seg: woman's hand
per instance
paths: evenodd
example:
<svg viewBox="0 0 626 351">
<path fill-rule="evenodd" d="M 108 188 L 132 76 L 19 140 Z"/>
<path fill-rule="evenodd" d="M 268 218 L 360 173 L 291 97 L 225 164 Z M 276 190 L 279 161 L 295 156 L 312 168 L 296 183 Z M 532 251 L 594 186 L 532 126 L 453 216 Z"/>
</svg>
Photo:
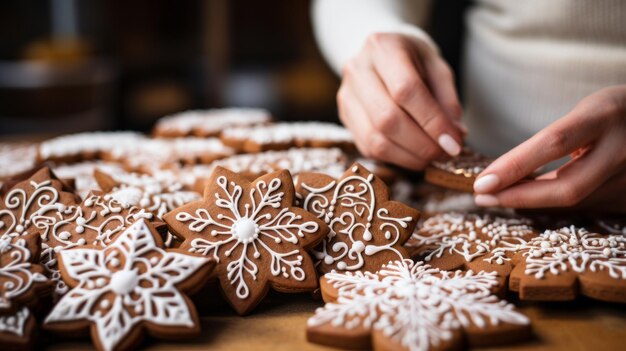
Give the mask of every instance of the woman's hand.
<svg viewBox="0 0 626 351">
<path fill-rule="evenodd" d="M 518 208 L 574 207 L 578 209 L 601 210 L 626 213 L 626 84 L 604 89 L 585 98 L 569 113 L 514 149 L 498 159 L 482 172 L 475 183 L 476 203 L 481 206 L 500 206 Z M 570 161 L 555 171 L 549 172 L 529 181 L 522 181 L 541 166 L 567 155 L 571 157 Z"/>
<path fill-rule="evenodd" d="M 346 64 L 343 71 L 343 80 L 337 96 L 340 117 L 346 127 L 352 131 L 357 146 L 363 155 L 393 163 L 400 166 L 417 170 L 422 169 L 435 159 L 446 153 L 453 156 L 460 152 L 461 138 L 464 128 L 460 122 L 461 110 L 455 89 L 453 75 L 451 69 L 435 51 L 417 39 L 400 34 L 384 33 L 377 33 L 370 36 L 361 52 Z"/>
</svg>

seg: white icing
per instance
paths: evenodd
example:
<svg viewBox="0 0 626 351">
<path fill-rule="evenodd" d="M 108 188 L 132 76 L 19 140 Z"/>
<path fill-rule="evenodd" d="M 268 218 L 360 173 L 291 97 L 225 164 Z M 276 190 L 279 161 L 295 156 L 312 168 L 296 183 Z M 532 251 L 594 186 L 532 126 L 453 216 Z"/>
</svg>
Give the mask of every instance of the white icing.
<svg viewBox="0 0 626 351">
<path fill-rule="evenodd" d="M 0 334 L 4 333 L 13 334 L 21 337 L 25 336 L 25 327 L 26 323 L 31 316 L 30 312 L 27 307 L 23 307 L 13 314 L 3 315 L 0 316 Z"/>
<path fill-rule="evenodd" d="M 325 277 L 330 285 L 339 290 L 337 302 L 329 303 L 316 311 L 315 315 L 308 320 L 308 327 L 330 325 L 338 328 L 353 329 L 358 327 L 382 332 L 386 337 L 412 351 L 424 351 L 436 348 L 452 338 L 452 330 L 472 327 L 485 328 L 505 323 L 526 325 L 530 322 L 527 317 L 514 310 L 514 306 L 496 297 L 491 291 L 498 283 L 495 272 L 487 272 L 457 271 L 453 272 L 441 271 L 419 262 L 406 260 L 390 262 L 377 273 L 362 272 L 328 273 Z"/>
<path fill-rule="evenodd" d="M 554 231 L 548 230 L 525 244 L 519 245 L 515 250 L 525 255 L 526 265 L 525 274 L 532 275 L 538 279 L 544 279 L 547 274 L 558 275 L 563 272 L 571 271 L 581 273 L 588 271 L 595 272 L 606 270 L 611 278 L 618 279 L 626 279 L 626 237 L 620 234 L 603 235 L 589 232 L 585 229 L 571 226 Z"/>
<path fill-rule="evenodd" d="M 133 146 L 145 138 L 141 134 L 134 132 L 88 132 L 61 136 L 42 142 L 39 147 L 39 155 L 43 160 L 60 157 L 65 157 L 77 155 L 84 153 L 96 153 L 109 151 L 116 147 L 124 145 Z"/>
<path fill-rule="evenodd" d="M 0 143 L 0 179 L 4 178 L 8 178 L 29 170 L 35 166 L 37 154 L 37 147 L 35 144 L 21 143 Z"/>
<path fill-rule="evenodd" d="M 504 248 L 488 259 L 490 263 L 503 264 L 510 259 L 503 254 L 505 248 L 515 250 L 518 245 L 525 243 L 535 233 L 529 220 L 521 218 L 511 218 L 495 217 L 488 215 L 465 214 L 459 213 L 443 213 L 430 217 L 423 221 L 413 233 L 406 246 L 418 249 L 420 257 L 427 262 L 433 259 L 448 255 L 460 255 L 465 261 L 470 262 L 479 257 L 483 257 L 490 253 L 496 248 Z"/>
<path fill-rule="evenodd" d="M 33 265 L 31 262 L 31 252 L 28 250 L 26 240 L 22 238 L 13 238 L 7 235 L 3 235 L 0 239 L 0 256 L 3 264 L 0 268 L 0 309 L 9 309 L 12 305 L 14 299 L 26 293 L 28 293 L 35 283 L 42 283 L 48 281 L 44 275 L 33 271 Z"/>
<path fill-rule="evenodd" d="M 188 279 L 207 262 L 205 258 L 165 251 L 157 246 L 145 221 L 140 219 L 127 229 L 112 243 L 104 249 L 77 248 L 60 252 L 60 256 L 69 277 L 78 282 L 77 286 L 65 294 L 46 318 L 45 323 L 85 320 L 92 322 L 95 326 L 97 335 L 104 350 L 113 350 L 123 338 L 141 322 L 147 322 L 162 326 L 193 327 L 193 319 L 186 300 L 175 286 Z M 137 266 L 145 268 L 145 272 L 137 270 Z M 101 277 L 109 284 L 102 284 Z M 156 256 L 158 261 L 149 259 Z M 137 284 L 138 280 L 146 284 Z M 120 265 L 121 258 L 125 264 Z"/>
<path fill-rule="evenodd" d="M 154 129 L 158 132 L 173 131 L 179 134 L 184 135 L 190 134 L 195 131 L 205 134 L 215 134 L 228 127 L 238 126 L 253 125 L 267 123 L 272 120 L 271 114 L 267 110 L 252 108 L 226 108 L 222 109 L 198 110 L 187 111 L 164 117 L 159 120 Z"/>
<path fill-rule="evenodd" d="M 59 251 L 85 245 L 104 246 L 110 244 L 114 237 L 139 219 L 152 219 L 153 215 L 138 208 L 123 204 L 113 199 L 105 199 L 100 196 L 91 194 L 78 206 L 68 206 L 48 216 L 33 218 L 33 222 L 40 231 L 42 242 L 41 262 L 50 273 L 51 279 L 56 283 L 55 292 L 58 296 L 66 293 L 68 288 L 61 278 L 58 267 L 57 256 Z M 73 232 L 67 230 L 73 225 L 75 225 Z"/>
<path fill-rule="evenodd" d="M 123 168 L 119 164 L 115 163 L 98 161 L 89 161 L 68 165 L 62 165 L 54 167 L 53 170 L 56 176 L 61 179 L 74 179 L 74 188 L 83 200 L 93 190 L 100 190 L 100 189 L 94 176 L 94 172 L 96 169 L 109 174 L 124 172 Z"/>
<path fill-rule="evenodd" d="M 233 128 L 225 129 L 222 134 L 223 138 L 234 139 L 249 140 L 261 145 L 276 143 L 290 143 L 295 142 L 304 143 L 308 143 L 312 141 L 329 141 L 339 143 L 352 143 L 353 139 L 349 131 L 342 127 L 331 123 L 317 122 L 285 122 L 262 126 Z"/>
<path fill-rule="evenodd" d="M 248 299 L 250 292 L 248 280 L 257 280 L 260 267 L 259 263 L 266 255 L 271 258 L 270 271 L 271 275 L 302 281 L 306 278 L 305 271 L 301 268 L 304 258 L 298 244 L 305 235 L 311 235 L 319 231 L 319 225 L 314 221 L 306 221 L 300 216 L 291 211 L 288 204 L 284 203 L 284 193 L 280 191 L 282 181 L 278 178 L 273 178 L 268 183 L 259 180 L 248 194 L 243 194 L 243 189 L 240 185 L 228 181 L 225 176 L 219 176 L 216 183 L 221 191 L 214 193 L 215 205 L 221 209 L 226 210 L 228 214 L 213 215 L 204 208 L 199 208 L 193 213 L 182 211 L 176 214 L 175 220 L 185 224 L 193 232 L 202 233 L 202 236 L 192 239 L 189 251 L 207 256 L 211 255 L 216 261 L 227 260 L 227 277 L 231 285 L 236 286 L 236 297 L 240 299 Z M 271 243 L 283 243 L 278 247 L 274 247 Z M 236 257 L 233 253 L 240 247 Z M 271 212 L 278 209 L 277 214 Z M 241 208 L 245 209 L 242 213 Z"/>
<path fill-rule="evenodd" d="M 336 268 L 340 270 L 357 270 L 363 267 L 368 256 L 372 256 L 382 252 L 392 253 L 399 259 L 404 259 L 403 254 L 394 247 L 402 243 L 398 243 L 404 230 L 405 231 L 412 219 L 411 217 L 396 218 L 387 208 L 380 204 L 388 199 L 377 199 L 372 184 L 374 178 L 373 174 L 368 173 L 364 176 L 358 174 L 359 168 L 355 166 L 339 181 L 333 181 L 319 189 L 301 182 L 302 188 L 306 191 L 306 195 L 299 194 L 303 208 L 313 213 L 328 224 L 331 230 L 329 234 L 320 247 L 321 251 L 313 250 L 315 257 L 327 265 L 336 264 Z M 329 191 L 333 191 L 330 198 L 325 194 Z M 341 211 L 336 211 L 336 206 L 341 206 Z M 379 224 L 374 227 L 374 221 Z"/>
</svg>

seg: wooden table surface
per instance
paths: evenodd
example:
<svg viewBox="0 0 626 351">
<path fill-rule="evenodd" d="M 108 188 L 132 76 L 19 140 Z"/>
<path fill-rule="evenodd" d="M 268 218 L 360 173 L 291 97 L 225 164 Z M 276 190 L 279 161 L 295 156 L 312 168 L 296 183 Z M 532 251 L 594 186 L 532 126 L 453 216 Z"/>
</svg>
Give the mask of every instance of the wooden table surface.
<svg viewBox="0 0 626 351">
<path fill-rule="evenodd" d="M 274 294 L 250 316 L 241 317 L 236 315 L 226 307 L 216 308 L 208 315 L 202 318 L 202 336 L 196 339 L 183 342 L 172 342 L 150 339 L 141 348 L 147 350 L 175 350 L 179 351 L 208 350 L 248 351 L 253 350 L 289 351 L 294 350 L 338 350 L 308 343 L 305 338 L 306 320 L 322 302 L 313 300 L 307 295 L 282 295 Z M 534 338 L 528 342 L 483 350 L 514 350 L 518 351 L 565 350 L 570 351 L 585 350 L 602 351 L 626 349 L 626 306 L 581 299 L 574 302 L 564 303 L 525 303 L 515 302 L 521 310 L 532 319 Z M 89 350 L 94 349 L 86 339 L 81 341 L 65 342 L 55 341 L 47 346 L 47 350 Z"/>
</svg>

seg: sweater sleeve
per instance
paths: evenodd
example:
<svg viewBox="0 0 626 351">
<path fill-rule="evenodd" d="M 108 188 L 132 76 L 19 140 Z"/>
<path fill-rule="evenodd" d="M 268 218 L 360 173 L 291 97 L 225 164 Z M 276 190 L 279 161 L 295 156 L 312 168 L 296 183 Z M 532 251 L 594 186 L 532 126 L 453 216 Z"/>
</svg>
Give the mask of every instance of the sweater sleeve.
<svg viewBox="0 0 626 351">
<path fill-rule="evenodd" d="M 411 36 L 428 49 L 438 51 L 436 45 L 424 30 L 411 22 L 407 17 L 420 18 L 425 18 L 429 9 L 430 1 L 426 0 L 314 0 L 312 4 L 312 19 L 316 40 L 326 60 L 336 73 L 340 74 L 345 63 L 357 54 L 370 34 L 381 32 L 391 32 L 400 33 Z"/>
</svg>

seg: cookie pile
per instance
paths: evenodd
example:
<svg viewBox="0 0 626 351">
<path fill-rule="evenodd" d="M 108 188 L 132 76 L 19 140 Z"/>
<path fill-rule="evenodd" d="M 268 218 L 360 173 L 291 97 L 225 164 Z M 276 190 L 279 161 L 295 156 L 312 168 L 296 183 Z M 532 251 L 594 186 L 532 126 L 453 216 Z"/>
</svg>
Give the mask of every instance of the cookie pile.
<svg viewBox="0 0 626 351">
<path fill-rule="evenodd" d="M 460 193 L 442 192 L 381 163 L 358 157 L 348 131 L 338 126 L 319 122 L 276 123 L 267 111 L 256 109 L 220 109 L 186 112 L 162 118 L 149 136 L 133 132 L 96 132 L 62 136 L 38 143 L 0 146 L 0 162 L 19 165 L 0 174 L 3 185 L 0 191 L 0 349 L 26 349 L 36 347 L 44 337 L 52 342 L 89 331 L 94 345 L 101 350 L 130 350 L 139 347 L 145 334 L 158 339 L 192 339 L 201 333 L 200 313 L 193 301 L 217 300 L 243 316 L 254 312 L 271 289 L 279 293 L 306 293 L 307 298 L 325 300 L 303 328 L 309 341 L 334 347 L 412 350 L 437 350 L 505 344 L 530 338 L 530 320 L 511 303 L 501 299 L 507 289 L 523 300 L 572 300 L 578 295 L 613 302 L 626 303 L 626 245 L 623 220 L 607 219 L 592 222 L 588 227 L 543 228 L 535 220 L 499 210 L 476 211 Z M 462 164 L 436 163 L 432 168 L 461 178 L 445 184 L 466 184 L 474 173 L 454 171 L 459 167 L 478 173 L 485 160 L 466 151 Z"/>
</svg>

